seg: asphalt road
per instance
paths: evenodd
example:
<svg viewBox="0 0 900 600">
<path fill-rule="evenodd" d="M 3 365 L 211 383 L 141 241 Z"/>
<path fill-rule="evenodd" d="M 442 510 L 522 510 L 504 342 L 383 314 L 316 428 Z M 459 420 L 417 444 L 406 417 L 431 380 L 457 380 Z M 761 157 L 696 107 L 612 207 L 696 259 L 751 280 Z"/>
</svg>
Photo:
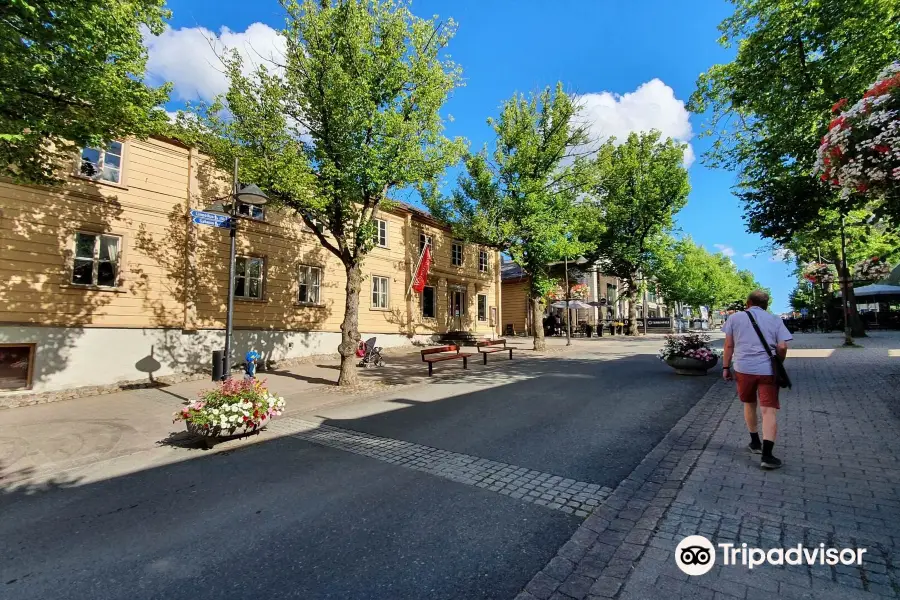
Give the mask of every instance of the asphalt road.
<svg viewBox="0 0 900 600">
<path fill-rule="evenodd" d="M 290 438 L 285 438 L 71 488 L 64 483 L 27 495 L 0 490 L 0 599 L 118 599 L 304 598 L 441 599 L 512 598 L 573 533 L 581 519 L 554 510 L 382 462 Z M 397 409 L 353 418 L 353 407 L 338 407 L 321 414 L 328 424 L 488 458 L 612 487 L 625 477 L 710 386 L 713 378 L 679 378 L 649 355 L 599 361 L 594 355 L 539 361 L 513 361 L 504 372 L 522 375 L 508 384 L 465 391 L 446 385 L 422 386 L 401 391 L 391 400 Z"/>
</svg>

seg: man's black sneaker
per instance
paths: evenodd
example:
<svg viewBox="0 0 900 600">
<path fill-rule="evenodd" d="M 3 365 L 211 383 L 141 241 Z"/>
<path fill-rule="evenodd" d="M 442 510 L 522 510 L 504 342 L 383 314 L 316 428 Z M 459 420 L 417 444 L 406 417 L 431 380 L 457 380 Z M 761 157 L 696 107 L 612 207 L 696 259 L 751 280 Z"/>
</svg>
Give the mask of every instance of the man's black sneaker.
<svg viewBox="0 0 900 600">
<path fill-rule="evenodd" d="M 781 468 L 782 466 L 782 461 L 774 456 L 763 456 L 761 459 L 760 467 L 764 469 L 769 469 L 769 470 Z"/>
<path fill-rule="evenodd" d="M 747 448 L 751 453 L 756 454 L 761 454 L 762 452 L 762 444 L 755 444 L 751 442 L 751 443 L 748 444 Z"/>
</svg>

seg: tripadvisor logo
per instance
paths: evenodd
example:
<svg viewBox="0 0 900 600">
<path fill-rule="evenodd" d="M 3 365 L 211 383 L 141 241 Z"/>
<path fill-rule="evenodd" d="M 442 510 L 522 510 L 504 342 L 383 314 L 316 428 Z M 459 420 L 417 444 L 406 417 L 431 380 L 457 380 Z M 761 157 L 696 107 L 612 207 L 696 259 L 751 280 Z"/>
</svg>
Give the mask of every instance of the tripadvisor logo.
<svg viewBox="0 0 900 600">
<path fill-rule="evenodd" d="M 838 564 L 862 566 L 863 556 L 867 550 L 863 548 L 826 548 L 824 544 L 809 549 L 800 544 L 794 547 L 769 549 L 753 548 L 744 543 L 738 546 L 732 543 L 722 543 L 717 545 L 721 552 L 721 565 L 726 566 L 744 566 L 749 569 L 766 564 L 773 565 L 825 565 L 834 566 Z M 692 535 L 685 538 L 677 545 L 675 553 L 676 564 L 684 573 L 694 576 L 702 575 L 710 571 L 716 562 L 716 549 L 708 539 L 699 535 Z"/>
</svg>

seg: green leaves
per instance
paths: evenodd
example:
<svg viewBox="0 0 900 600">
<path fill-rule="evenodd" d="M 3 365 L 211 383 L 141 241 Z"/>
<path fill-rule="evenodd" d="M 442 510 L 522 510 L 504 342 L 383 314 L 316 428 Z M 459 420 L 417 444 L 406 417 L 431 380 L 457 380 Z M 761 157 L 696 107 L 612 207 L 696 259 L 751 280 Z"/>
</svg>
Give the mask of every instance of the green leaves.
<svg viewBox="0 0 900 600">
<path fill-rule="evenodd" d="M 181 123 L 226 169 L 236 155 L 241 158 L 241 178 L 254 181 L 280 204 L 297 210 L 310 225 L 313 218 L 324 226 L 319 240 L 347 265 L 357 265 L 372 247 L 373 215 L 393 190 L 425 185 L 437 179 L 450 164 L 456 163 L 466 147 L 462 139 L 446 139 L 440 109 L 452 91 L 461 84 L 461 70 L 444 55 L 455 30 L 454 22 L 415 18 L 403 0 L 302 1 L 285 0 L 287 51 L 281 63 L 246 74 L 237 54 L 225 58 L 231 85 L 227 96 L 212 106 L 195 107 L 196 123 Z"/>
<path fill-rule="evenodd" d="M 433 213 L 453 224 L 461 235 L 506 251 L 532 278 L 532 298 L 542 298 L 553 285 L 547 271 L 549 263 L 578 255 L 583 248 L 574 236 L 575 200 L 589 188 L 592 176 L 588 161 L 577 153 L 589 141 L 584 129 L 572 123 L 577 107 L 558 83 L 555 89 L 547 88 L 538 94 L 527 97 L 517 94 L 503 104 L 499 117 L 488 120 L 496 135 L 492 152 L 486 149 L 465 158 L 466 173 L 459 178 L 457 190 L 449 197 L 441 197 L 432 191 L 424 199 Z"/>
<path fill-rule="evenodd" d="M 159 106 L 167 101 L 168 86 L 152 89 L 144 84 L 146 53 L 142 40 L 142 27 L 154 34 L 160 34 L 169 15 L 162 0 L 125 0 L 109 3 L 98 3 L 85 0 L 15 0 L 0 9 L 0 80 L 4 81 L 0 103 L 0 174 L 25 182 L 51 184 L 59 181 L 59 168 L 71 161 L 73 153 L 81 146 L 104 146 L 107 142 L 130 135 L 143 136 L 153 133 L 166 116 Z"/>
<path fill-rule="evenodd" d="M 662 235 L 672 228 L 674 215 L 686 204 L 689 191 L 688 175 L 683 165 L 683 147 L 670 139 L 662 141 L 659 131 L 639 134 L 633 132 L 624 143 L 617 145 L 612 139 L 602 145 L 594 161 L 594 182 L 591 196 L 579 206 L 579 237 L 588 245 L 587 256 L 600 262 L 605 273 L 624 279 L 632 286 L 639 271 L 647 270 L 652 259 L 654 246 L 659 244 Z"/>
</svg>

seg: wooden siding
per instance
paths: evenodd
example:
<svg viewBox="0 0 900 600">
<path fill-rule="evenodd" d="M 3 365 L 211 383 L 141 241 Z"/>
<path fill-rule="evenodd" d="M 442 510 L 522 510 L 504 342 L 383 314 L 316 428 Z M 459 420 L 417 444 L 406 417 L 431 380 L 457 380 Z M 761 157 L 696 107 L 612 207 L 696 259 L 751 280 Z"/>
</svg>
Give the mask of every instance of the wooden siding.
<svg viewBox="0 0 900 600">
<path fill-rule="evenodd" d="M 505 333 L 508 324 L 512 324 L 516 334 L 531 334 L 528 325 L 530 320 L 528 316 L 529 306 L 529 283 L 525 281 L 502 282 L 502 312 L 501 331 Z"/>
<path fill-rule="evenodd" d="M 81 327 L 178 328 L 189 330 L 224 327 L 228 278 L 229 231 L 191 224 L 189 209 L 202 209 L 229 192 L 228 175 L 212 169 L 211 162 L 194 151 L 159 139 L 126 141 L 121 185 L 110 185 L 74 177 L 62 188 L 55 189 L 0 182 L 0 275 L 6 283 L 0 287 L 0 323 Z M 486 336 L 497 330 L 487 321 L 477 322 L 477 293 L 488 295 L 488 314 L 501 303 L 498 282 L 499 254 L 491 250 L 488 272 L 478 272 L 478 246 L 466 245 L 463 267 L 451 266 L 449 232 L 399 208 L 379 213 L 388 224 L 387 246 L 373 248 L 361 268 L 365 278 L 360 299 L 360 331 L 371 333 L 427 334 L 445 331 L 452 325 L 448 309 L 449 286 L 462 285 L 468 291 L 466 329 Z M 291 211 L 267 208 L 264 222 L 241 217 L 237 239 L 238 255 L 264 257 L 265 271 L 262 300 L 235 300 L 235 328 L 337 332 L 344 313 L 346 276 L 340 260 L 326 250 Z M 118 288 L 87 288 L 70 284 L 75 232 L 81 230 L 122 236 Z M 438 318 L 422 319 L 419 294 L 407 294 L 418 255 L 419 232 L 424 230 L 434 237 L 435 259 L 428 279 L 438 288 Z M 301 265 L 322 267 L 320 305 L 313 306 L 298 304 L 298 270 Z M 389 305 L 386 310 L 372 308 L 372 276 L 389 277 Z"/>
</svg>

